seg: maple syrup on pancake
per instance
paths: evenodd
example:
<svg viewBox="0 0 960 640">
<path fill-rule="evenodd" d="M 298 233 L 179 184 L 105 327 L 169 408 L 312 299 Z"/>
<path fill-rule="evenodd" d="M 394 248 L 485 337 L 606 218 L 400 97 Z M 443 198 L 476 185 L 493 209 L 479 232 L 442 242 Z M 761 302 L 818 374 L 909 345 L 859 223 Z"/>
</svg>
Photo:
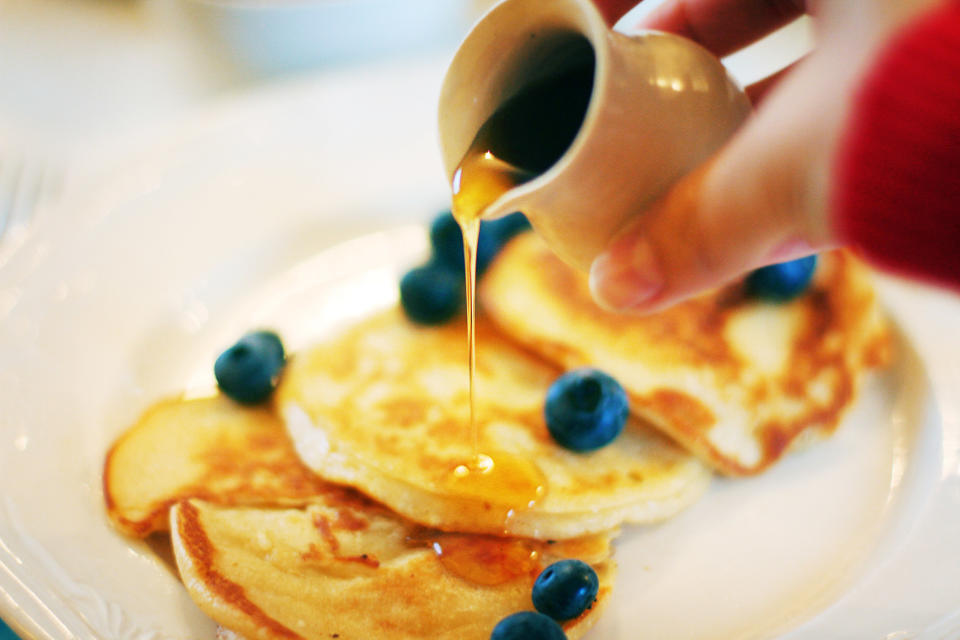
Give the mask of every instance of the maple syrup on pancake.
<svg viewBox="0 0 960 640">
<path fill-rule="evenodd" d="M 483 535 L 451 533 L 418 527 L 406 536 L 408 546 L 432 548 L 441 563 L 448 572 L 472 583 L 484 586 L 497 586 L 524 577 L 536 578 L 542 568 L 540 545 L 534 541 Z"/>
<path fill-rule="evenodd" d="M 533 505 L 545 493 L 545 482 L 542 474 L 532 462 L 504 453 L 481 452 L 479 429 L 475 413 L 476 342 L 475 337 L 477 252 L 481 219 L 491 204 L 511 189 L 532 179 L 549 169 L 571 145 L 582 124 L 592 92 L 595 60 L 593 50 L 585 39 L 577 38 L 566 45 L 561 56 L 565 61 L 553 75 L 530 84 L 504 103 L 481 127 L 452 175 L 452 213 L 461 228 L 464 246 L 470 416 L 473 451 L 472 458 L 452 470 L 448 485 L 458 496 L 524 509 Z M 508 519 L 513 512 L 511 508 L 505 515 Z"/>
</svg>

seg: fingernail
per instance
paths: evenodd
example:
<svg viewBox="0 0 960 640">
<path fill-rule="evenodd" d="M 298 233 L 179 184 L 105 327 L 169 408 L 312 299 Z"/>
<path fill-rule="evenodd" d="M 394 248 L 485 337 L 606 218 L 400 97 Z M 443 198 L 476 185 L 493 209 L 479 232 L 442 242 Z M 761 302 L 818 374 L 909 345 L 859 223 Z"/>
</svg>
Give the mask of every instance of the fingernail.
<svg viewBox="0 0 960 640">
<path fill-rule="evenodd" d="M 812 246 L 805 240 L 798 237 L 793 237 L 779 244 L 768 254 L 767 259 L 773 262 L 785 262 L 800 257 L 802 257 L 814 252 Z"/>
<path fill-rule="evenodd" d="M 654 297 L 663 289 L 663 279 L 657 258 L 649 244 L 643 240 L 617 244 L 595 259 L 591 266 L 589 282 L 594 298 L 601 306 L 614 311 L 626 310 L 640 306 Z"/>
</svg>

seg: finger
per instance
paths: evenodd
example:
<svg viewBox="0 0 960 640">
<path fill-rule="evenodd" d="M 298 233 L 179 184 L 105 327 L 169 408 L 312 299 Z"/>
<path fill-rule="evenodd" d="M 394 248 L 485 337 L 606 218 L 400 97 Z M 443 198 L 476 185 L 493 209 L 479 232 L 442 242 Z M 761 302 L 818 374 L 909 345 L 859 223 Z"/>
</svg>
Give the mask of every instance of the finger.
<svg viewBox="0 0 960 640">
<path fill-rule="evenodd" d="M 676 33 L 698 42 L 719 57 L 732 53 L 758 40 L 804 14 L 806 6 L 805 0 L 668 0 L 645 17 L 638 26 Z"/>
<path fill-rule="evenodd" d="M 708 164 L 676 185 L 665 198 L 620 233 L 604 254 L 594 261 L 590 274 L 590 284 L 594 296 L 602 306 L 618 311 L 649 312 L 660 310 L 695 294 L 728 281 L 763 261 L 762 256 L 783 252 L 777 244 L 786 244 L 791 240 L 802 247 L 803 240 L 791 229 L 785 231 L 773 220 L 750 209 L 733 210 L 704 204 L 711 179 L 712 164 Z"/>
<path fill-rule="evenodd" d="M 595 4 L 609 25 L 613 25 L 624 15 L 638 4 L 640 0 L 593 0 Z"/>
<path fill-rule="evenodd" d="M 822 108 L 823 93 L 811 90 L 811 77 L 823 72 L 806 67 L 770 98 L 765 106 L 714 158 L 678 182 L 663 198 L 637 217 L 592 264 L 590 282 L 595 299 L 603 306 L 620 311 L 652 312 L 729 281 L 758 266 L 793 258 L 829 245 L 832 241 L 826 222 L 824 169 L 829 163 L 832 140 L 840 119 L 834 112 Z"/>
<path fill-rule="evenodd" d="M 801 59 L 774 73 L 769 76 L 750 85 L 745 88 L 745 92 L 751 103 L 755 106 L 759 105 L 770 92 L 802 61 Z"/>
</svg>

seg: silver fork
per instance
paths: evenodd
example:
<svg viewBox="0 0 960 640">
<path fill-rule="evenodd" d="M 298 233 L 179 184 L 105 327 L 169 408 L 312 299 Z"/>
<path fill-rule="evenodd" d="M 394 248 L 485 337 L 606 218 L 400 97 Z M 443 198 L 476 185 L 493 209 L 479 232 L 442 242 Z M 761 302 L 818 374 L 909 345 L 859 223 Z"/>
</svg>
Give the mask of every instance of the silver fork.
<svg viewBox="0 0 960 640">
<path fill-rule="evenodd" d="M 26 231 L 37 210 L 43 205 L 59 197 L 64 185 L 65 171 L 61 164 L 45 158 L 33 158 L 25 155 L 11 154 L 0 158 L 0 248 L 21 238 Z"/>
</svg>

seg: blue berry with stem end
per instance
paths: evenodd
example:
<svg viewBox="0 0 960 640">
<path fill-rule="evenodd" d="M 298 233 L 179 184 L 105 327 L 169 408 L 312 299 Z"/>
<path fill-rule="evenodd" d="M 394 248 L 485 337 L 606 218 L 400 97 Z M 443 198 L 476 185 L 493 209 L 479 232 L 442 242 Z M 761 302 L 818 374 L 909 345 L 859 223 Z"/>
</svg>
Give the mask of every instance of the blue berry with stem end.
<svg viewBox="0 0 960 640">
<path fill-rule="evenodd" d="M 593 568 L 583 561 L 576 559 L 566 559 L 554 563 L 544 569 L 535 581 L 532 592 L 532 600 L 536 610 L 556 620 L 563 621 L 575 618 L 591 607 L 596 599 L 599 588 L 599 579 Z"/>
<path fill-rule="evenodd" d="M 214 373 L 218 386 L 225 395 L 242 404 L 257 404 L 268 399 L 275 388 L 285 362 L 285 356 L 282 342 L 275 332 L 265 330 L 261 330 L 245 334 L 234 344 L 219 355 L 214 364 Z"/>
<path fill-rule="evenodd" d="M 615 379 L 603 372 L 592 368 L 580 368 L 563 374 L 548 389 L 544 410 L 546 425 L 551 435 L 558 444 L 574 451 L 585 452 L 595 450 L 612 442 L 621 433 L 629 414 L 628 398 L 624 389 Z"/>
</svg>

